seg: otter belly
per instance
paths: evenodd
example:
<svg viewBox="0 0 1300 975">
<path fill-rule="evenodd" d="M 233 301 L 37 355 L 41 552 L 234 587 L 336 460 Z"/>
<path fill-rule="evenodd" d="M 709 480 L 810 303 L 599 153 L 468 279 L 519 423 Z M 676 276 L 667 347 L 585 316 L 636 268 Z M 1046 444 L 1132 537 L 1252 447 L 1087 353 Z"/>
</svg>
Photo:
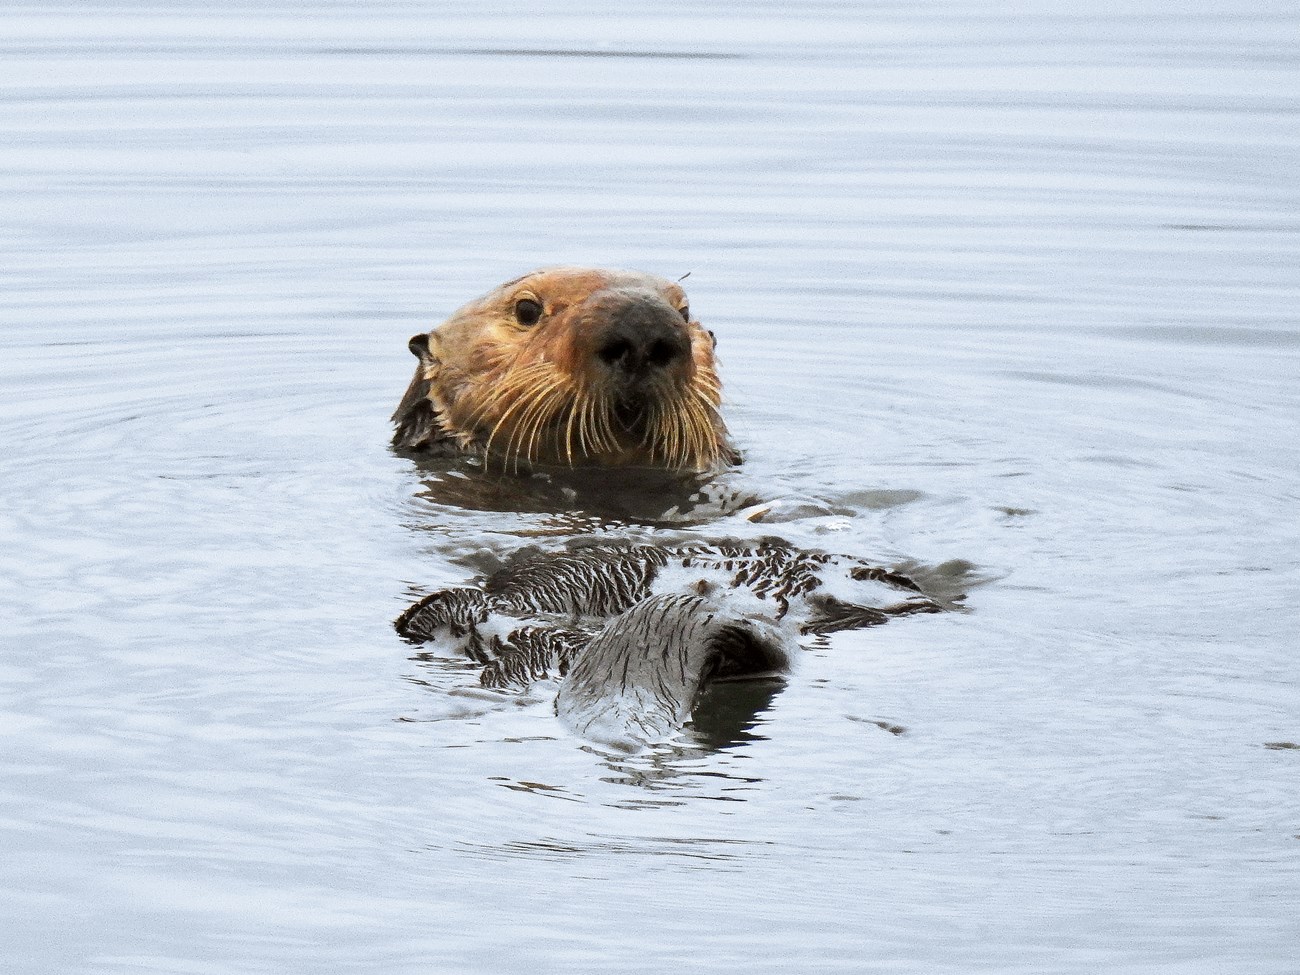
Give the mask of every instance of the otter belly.
<svg viewBox="0 0 1300 975">
<path fill-rule="evenodd" d="M 400 634 L 414 641 L 445 640 L 483 665 L 481 684 L 505 689 L 559 677 L 556 712 L 565 725 L 590 740 L 625 749 L 674 736 L 689 719 L 700 693 L 711 681 L 787 673 L 802 636 L 876 625 L 896 616 L 940 611 L 942 607 L 906 577 L 850 557 L 797 549 L 778 538 L 750 541 L 727 540 L 672 546 L 580 542 L 562 551 L 521 553 L 495 574 L 476 585 L 437 591 L 410 607 L 395 623 Z"/>
<path fill-rule="evenodd" d="M 768 621 L 744 617 L 713 601 L 687 594 L 651 596 L 611 620 L 591 639 L 561 685 L 555 705 L 560 720 L 583 737 L 626 750 L 670 736 L 684 725 L 705 682 L 720 675 L 753 676 L 787 672 L 791 662 L 792 634 Z"/>
</svg>

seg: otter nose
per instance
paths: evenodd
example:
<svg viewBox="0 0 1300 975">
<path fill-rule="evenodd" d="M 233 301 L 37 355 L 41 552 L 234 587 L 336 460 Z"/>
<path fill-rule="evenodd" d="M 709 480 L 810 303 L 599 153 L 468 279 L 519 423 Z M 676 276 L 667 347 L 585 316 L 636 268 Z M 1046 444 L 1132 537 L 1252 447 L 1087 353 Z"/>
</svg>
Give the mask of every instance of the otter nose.
<svg viewBox="0 0 1300 975">
<path fill-rule="evenodd" d="M 596 356 L 612 369 L 630 376 L 638 376 L 667 367 L 689 355 L 690 346 L 679 315 L 666 304 L 635 301 L 625 305 L 614 314 L 600 336 L 596 349 Z"/>
</svg>

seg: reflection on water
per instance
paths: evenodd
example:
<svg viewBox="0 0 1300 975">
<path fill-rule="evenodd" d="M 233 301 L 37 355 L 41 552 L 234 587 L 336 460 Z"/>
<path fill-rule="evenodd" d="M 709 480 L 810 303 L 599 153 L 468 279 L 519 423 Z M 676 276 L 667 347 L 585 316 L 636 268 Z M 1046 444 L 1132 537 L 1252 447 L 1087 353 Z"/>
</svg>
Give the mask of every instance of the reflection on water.
<svg viewBox="0 0 1300 975">
<path fill-rule="evenodd" d="M 689 729 L 703 748 L 711 750 L 722 750 L 765 738 L 756 729 L 763 714 L 769 710 L 784 684 L 783 680 L 770 679 L 715 683 L 707 687 L 700 696 L 693 714 Z"/>
<path fill-rule="evenodd" d="M 471 857 L 489 860 L 508 860 L 519 859 L 564 862 L 631 856 L 642 859 L 648 855 L 661 862 L 679 860 L 691 866 L 690 861 L 705 861 L 711 870 L 726 869 L 729 864 L 738 865 L 745 860 L 761 853 L 763 844 L 745 840 L 717 838 L 659 837 L 638 838 L 635 843 L 616 837 L 594 837 L 589 843 L 577 844 L 557 838 L 548 838 L 508 843 L 498 847 L 466 847 L 464 852 Z"/>
<path fill-rule="evenodd" d="M 578 1 L 497 9 L 426 5 L 50 3 L 0 11 L 0 437 L 0 733 L 0 928 L 7 972 L 590 970 L 861 970 L 864 957 L 895 972 L 1291 971 L 1297 934 L 1294 601 L 1300 575 L 1297 519 L 1300 213 L 1300 16 L 1288 6 L 1039 5 L 647 4 L 613 10 Z M 513 548 L 579 532 L 729 532 L 734 527 L 931 573 L 927 585 L 969 591 L 968 609 L 814 643 L 784 685 L 727 685 L 670 749 L 613 757 L 562 734 L 547 695 L 481 695 L 468 662 L 416 655 L 390 629 L 410 595 L 458 582 Z M 718 337 L 729 422 L 746 462 L 710 485 L 739 493 L 725 504 L 548 479 L 492 479 L 466 467 L 427 468 L 389 451 L 387 417 L 410 376 L 406 340 L 496 282 L 549 262 L 626 266 L 687 280 L 693 310 Z"/>
<path fill-rule="evenodd" d="M 552 519 L 572 519 L 576 525 L 583 520 L 594 523 L 678 526 L 707 523 L 758 500 L 754 493 L 748 493 L 738 473 L 695 475 L 640 469 L 563 469 L 537 468 L 528 472 L 487 472 L 472 461 L 419 461 L 418 468 L 427 473 L 420 496 L 439 509 L 424 517 L 435 527 L 444 509 L 521 514 L 546 514 Z"/>
</svg>

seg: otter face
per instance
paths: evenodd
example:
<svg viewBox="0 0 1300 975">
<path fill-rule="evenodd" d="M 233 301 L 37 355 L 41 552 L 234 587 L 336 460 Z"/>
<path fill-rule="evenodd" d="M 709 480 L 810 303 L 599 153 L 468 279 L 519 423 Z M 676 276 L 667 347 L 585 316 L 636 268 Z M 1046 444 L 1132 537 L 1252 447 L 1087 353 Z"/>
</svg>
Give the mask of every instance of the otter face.
<svg viewBox="0 0 1300 975">
<path fill-rule="evenodd" d="M 398 446 L 418 447 L 449 439 L 460 451 L 500 458 L 506 463 L 625 465 L 704 471 L 736 460 L 719 413 L 721 398 L 711 335 L 691 316 L 685 293 L 677 284 L 642 273 L 575 268 L 541 270 L 510 282 L 456 312 L 433 332 L 412 338 L 411 347 L 421 364 L 396 416 Z M 431 406 L 432 425 L 409 422 L 423 400 Z"/>
</svg>

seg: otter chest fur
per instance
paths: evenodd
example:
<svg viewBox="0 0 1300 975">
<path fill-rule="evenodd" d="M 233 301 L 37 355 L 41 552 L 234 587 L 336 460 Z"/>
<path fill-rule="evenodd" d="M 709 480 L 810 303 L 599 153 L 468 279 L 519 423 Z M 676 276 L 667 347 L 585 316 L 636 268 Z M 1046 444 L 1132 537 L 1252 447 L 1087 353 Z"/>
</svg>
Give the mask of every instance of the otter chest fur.
<svg viewBox="0 0 1300 975">
<path fill-rule="evenodd" d="M 578 542 L 559 552 L 522 551 L 499 572 L 477 584 L 434 592 L 407 609 L 395 623 L 401 635 L 418 642 L 440 640 L 484 664 L 480 682 L 487 687 L 521 686 L 552 677 L 562 680 L 555 707 L 560 718 L 579 735 L 629 749 L 674 734 L 688 718 L 697 695 L 709 681 L 785 673 L 791 667 L 802 636 L 877 625 L 897 616 L 941 611 L 909 578 L 846 556 L 800 550 L 777 538 L 719 541 L 667 546 Z"/>
</svg>

